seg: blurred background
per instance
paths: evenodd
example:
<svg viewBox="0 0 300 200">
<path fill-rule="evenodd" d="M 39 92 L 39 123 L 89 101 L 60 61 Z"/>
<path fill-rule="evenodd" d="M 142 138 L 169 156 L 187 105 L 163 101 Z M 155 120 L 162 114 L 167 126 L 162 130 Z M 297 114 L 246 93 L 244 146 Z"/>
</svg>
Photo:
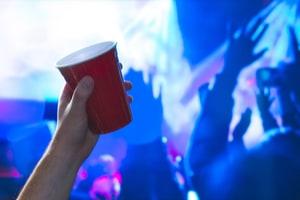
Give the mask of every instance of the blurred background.
<svg viewBox="0 0 300 200">
<path fill-rule="evenodd" d="M 56 121 L 57 101 L 65 81 L 55 66 L 58 60 L 71 52 L 96 43 L 109 40 L 117 41 L 119 58 L 123 65 L 123 76 L 134 83 L 132 94 L 135 100 L 132 105 L 134 120 L 139 121 L 126 128 L 108 135 L 103 136 L 91 155 L 82 166 L 74 186 L 73 199 L 116 199 L 120 192 L 121 184 L 127 180 L 119 170 L 132 145 L 142 145 L 160 138 L 166 146 L 166 154 L 176 172 L 176 179 L 181 188 L 186 188 L 187 182 L 182 165 L 190 137 L 202 107 L 200 88 L 205 85 L 213 85 L 216 74 L 222 70 L 225 52 L 228 46 L 228 38 L 231 27 L 239 27 L 256 19 L 265 12 L 271 12 L 263 21 L 268 25 L 268 29 L 255 48 L 255 52 L 268 48 L 264 56 L 245 68 L 240 74 L 233 94 L 235 101 L 231 129 L 235 127 L 242 113 L 249 107 L 252 111 L 251 123 L 243 139 L 247 147 L 254 146 L 262 136 L 263 130 L 258 111 L 255 98 L 256 83 L 255 72 L 259 67 L 276 67 L 283 61 L 288 62 L 293 59 L 289 45 L 288 26 L 294 26 L 296 35 L 300 34 L 299 11 L 299 0 L 196 0 L 93 0 L 89 1 L 77 0 L 39 0 L 33 1 L 1 0 L 0 5 L 0 151 L 0 196 L 9 193 L 15 195 L 30 174 L 55 132 Z M 276 100 L 270 109 L 275 117 L 280 113 Z M 95 194 L 97 190 L 108 191 L 110 195 L 99 198 Z M 197 199 L 190 193 L 188 199 Z M 231 141 L 231 133 L 227 139 Z M 98 184 L 102 185 L 99 190 Z"/>
</svg>

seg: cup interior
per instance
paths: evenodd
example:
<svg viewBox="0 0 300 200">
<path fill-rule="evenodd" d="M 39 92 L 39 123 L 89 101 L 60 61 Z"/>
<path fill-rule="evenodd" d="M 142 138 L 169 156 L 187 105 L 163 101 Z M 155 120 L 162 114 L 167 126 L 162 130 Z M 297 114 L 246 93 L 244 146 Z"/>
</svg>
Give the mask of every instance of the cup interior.
<svg viewBox="0 0 300 200">
<path fill-rule="evenodd" d="M 108 42 L 104 42 L 93 45 L 82 49 L 72 53 L 65 57 L 61 59 L 57 62 L 56 67 L 60 68 L 61 67 L 68 67 L 82 63 L 92 59 L 101 55 L 112 49 L 112 48 L 116 46 L 116 42 L 110 41 L 106 41 Z"/>
</svg>

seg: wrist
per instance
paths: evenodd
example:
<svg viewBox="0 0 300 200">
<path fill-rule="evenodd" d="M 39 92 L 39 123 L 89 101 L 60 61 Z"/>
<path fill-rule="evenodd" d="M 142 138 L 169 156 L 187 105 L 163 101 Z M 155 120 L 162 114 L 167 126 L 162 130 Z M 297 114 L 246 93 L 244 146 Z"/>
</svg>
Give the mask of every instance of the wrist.
<svg viewBox="0 0 300 200">
<path fill-rule="evenodd" d="M 224 70 L 222 70 L 226 73 L 231 74 L 237 76 L 243 68 L 242 66 L 244 65 L 240 64 L 239 63 L 241 62 L 235 63 L 237 62 L 231 62 L 225 61 L 224 66 Z"/>
<path fill-rule="evenodd" d="M 222 90 L 230 91 L 233 91 L 237 83 L 237 79 L 238 75 L 225 71 L 223 71 L 223 72 L 217 75 L 216 80 L 216 85 L 220 85 L 218 86 L 222 88 Z"/>
</svg>

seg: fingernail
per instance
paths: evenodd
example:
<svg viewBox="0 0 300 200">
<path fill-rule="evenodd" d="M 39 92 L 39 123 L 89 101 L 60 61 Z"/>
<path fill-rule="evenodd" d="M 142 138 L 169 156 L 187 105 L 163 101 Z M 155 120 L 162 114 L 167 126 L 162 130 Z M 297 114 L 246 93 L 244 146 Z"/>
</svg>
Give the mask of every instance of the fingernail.
<svg viewBox="0 0 300 200">
<path fill-rule="evenodd" d="M 94 81 L 93 81 L 92 77 L 88 76 L 85 76 L 82 80 L 82 86 L 86 89 L 91 89 L 93 86 Z"/>
</svg>

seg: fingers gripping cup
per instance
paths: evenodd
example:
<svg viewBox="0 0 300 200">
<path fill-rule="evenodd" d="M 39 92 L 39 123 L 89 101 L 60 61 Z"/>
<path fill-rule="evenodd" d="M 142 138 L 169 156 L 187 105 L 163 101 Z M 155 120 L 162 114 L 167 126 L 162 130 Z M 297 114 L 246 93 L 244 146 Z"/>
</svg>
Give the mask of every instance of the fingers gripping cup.
<svg viewBox="0 0 300 200">
<path fill-rule="evenodd" d="M 56 65 L 59 70 L 67 82 L 74 91 L 78 82 L 85 76 L 91 76 L 94 80 L 94 89 L 87 103 L 87 111 L 89 124 L 89 128 L 95 133 L 106 133 L 114 131 L 128 124 L 132 120 L 130 108 L 127 101 L 125 89 L 123 85 L 123 78 L 120 69 L 115 42 L 103 42 L 77 51 L 59 60 Z"/>
</svg>

